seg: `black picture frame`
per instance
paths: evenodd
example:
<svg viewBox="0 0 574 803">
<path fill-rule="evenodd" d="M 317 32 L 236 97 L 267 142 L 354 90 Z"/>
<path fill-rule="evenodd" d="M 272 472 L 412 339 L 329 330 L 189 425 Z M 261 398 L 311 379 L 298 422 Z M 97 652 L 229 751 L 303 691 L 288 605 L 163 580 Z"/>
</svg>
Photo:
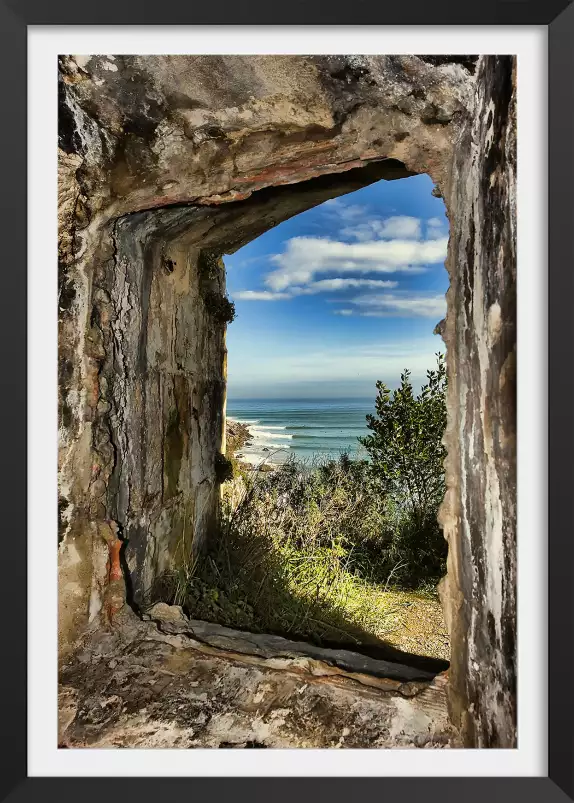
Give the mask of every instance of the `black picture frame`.
<svg viewBox="0 0 574 803">
<path fill-rule="evenodd" d="M 382 3 L 378 0 L 357 0 L 351 6 L 338 0 L 294 0 L 282 6 L 258 0 L 243 3 L 221 0 L 216 4 L 193 4 L 176 0 L 162 2 L 105 0 L 83 5 L 67 0 L 0 0 L 0 75 L 2 112 L 0 130 L 3 188 L 0 198 L 3 258 L 0 373 L 3 441 L 0 453 L 4 505 L 2 559 L 2 648 L 0 698 L 2 714 L 2 749 L 0 753 L 0 799 L 9 801 L 37 800 L 55 797 L 60 803 L 127 800 L 180 801 L 191 794 L 218 799 L 245 795 L 252 800 L 348 799 L 352 795 L 394 796 L 403 800 L 447 801 L 574 801 L 573 685 L 571 677 L 574 619 L 574 511 L 573 498 L 574 410 L 574 241 L 573 237 L 574 207 L 574 6 L 564 0 L 488 0 L 464 5 L 460 0 L 411 0 L 410 4 Z M 544 778 L 62 778 L 28 778 L 26 762 L 26 593 L 26 388 L 26 262 L 27 26 L 32 25 L 132 25 L 139 24 L 354 25 L 358 24 L 411 25 L 548 25 L 549 89 L 549 203 L 548 378 L 548 507 L 549 511 L 548 688 L 548 776 Z"/>
</svg>

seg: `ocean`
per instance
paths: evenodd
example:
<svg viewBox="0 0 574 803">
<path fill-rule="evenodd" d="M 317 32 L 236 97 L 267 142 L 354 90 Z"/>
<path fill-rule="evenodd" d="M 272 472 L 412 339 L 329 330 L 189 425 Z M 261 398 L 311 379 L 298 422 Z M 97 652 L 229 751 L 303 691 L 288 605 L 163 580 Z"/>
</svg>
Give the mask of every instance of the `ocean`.
<svg viewBox="0 0 574 803">
<path fill-rule="evenodd" d="M 253 437 L 250 446 L 244 446 L 240 452 L 242 460 L 256 465 L 264 460 L 276 464 L 284 462 L 291 456 L 307 461 L 331 457 L 337 457 L 346 451 L 352 457 L 366 457 L 364 448 L 360 446 L 357 437 L 367 435 L 366 414 L 374 412 L 374 399 L 340 399 L 330 400 L 308 399 L 278 400 L 272 399 L 244 399 L 227 401 L 227 418 L 244 423 L 248 426 Z"/>
</svg>

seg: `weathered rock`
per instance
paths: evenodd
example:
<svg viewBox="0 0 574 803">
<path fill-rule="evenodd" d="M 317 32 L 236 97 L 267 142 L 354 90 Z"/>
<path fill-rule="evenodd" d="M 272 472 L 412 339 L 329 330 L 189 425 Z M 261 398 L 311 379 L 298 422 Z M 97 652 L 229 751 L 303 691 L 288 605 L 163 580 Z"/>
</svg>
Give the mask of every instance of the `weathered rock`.
<svg viewBox="0 0 574 803">
<path fill-rule="evenodd" d="M 145 620 L 149 620 L 175 623 L 188 622 L 187 618 L 183 612 L 182 606 L 170 605 L 163 602 L 159 602 L 154 604 L 150 609 L 149 607 L 141 617 Z"/>
<path fill-rule="evenodd" d="M 483 59 L 478 69 L 476 109 L 459 142 L 448 186 L 447 204 L 452 227 L 447 266 L 449 272 L 448 311 L 443 336 L 447 346 L 448 388 L 448 423 L 445 441 L 448 451 L 446 465 L 447 494 L 439 516 L 449 543 L 448 574 L 442 592 L 451 638 L 451 702 L 454 719 L 469 745 L 484 747 L 511 747 L 516 745 L 516 252 L 516 85 L 515 64 L 508 58 Z"/>
<path fill-rule="evenodd" d="M 133 57 L 63 57 L 60 68 L 59 298 L 60 648 L 64 655 L 89 624 L 102 626 L 112 553 L 102 533 L 113 524 L 124 544 L 120 555 L 129 601 L 142 604 L 153 582 L 214 532 L 219 506 L 218 456 L 224 449 L 225 319 L 230 317 L 221 257 L 298 212 L 372 182 L 427 172 L 444 198 L 451 223 L 448 264 L 451 280 L 444 334 L 449 372 L 448 491 L 441 517 L 450 548 L 448 581 L 444 595 L 453 644 L 451 707 L 467 745 L 508 746 L 515 744 L 515 455 L 514 357 L 515 335 L 514 82 L 512 58 L 381 56 Z"/>
<path fill-rule="evenodd" d="M 205 623 L 192 623 L 195 631 L 204 625 L 201 641 L 186 633 L 167 634 L 151 622 L 143 623 L 125 616 L 112 634 L 101 630 L 62 668 L 60 679 L 60 716 L 59 745 L 69 747 L 147 747 L 166 748 L 325 747 L 338 748 L 399 747 L 440 748 L 460 745 L 448 719 L 444 674 L 425 681 L 406 681 L 342 670 L 335 665 L 301 654 L 268 654 L 242 653 L 211 646 L 202 639 L 211 628 Z M 163 609 L 163 624 L 175 625 Z M 237 633 L 231 646 L 238 646 L 242 635 Z M 243 634 L 246 640 L 253 638 L 252 634 Z"/>
<path fill-rule="evenodd" d="M 175 203 L 216 203 L 243 198 L 264 187 L 297 182 L 347 169 L 381 157 L 397 159 L 416 172 L 443 173 L 458 125 L 465 116 L 471 90 L 470 72 L 454 60 L 436 66 L 414 56 L 247 56 L 72 56 L 61 59 L 60 148 L 83 156 L 82 182 L 92 215 L 102 210 L 110 217 Z"/>
<path fill-rule="evenodd" d="M 230 458 L 246 445 L 250 445 L 250 433 L 246 424 L 228 420 L 226 422 L 225 443 L 227 456 Z"/>
<path fill-rule="evenodd" d="M 407 663 L 410 657 L 402 653 L 403 663 L 398 660 L 383 659 L 345 649 L 336 649 L 321 647 L 305 642 L 296 642 L 276 635 L 250 633 L 239 631 L 213 623 L 196 620 L 188 620 L 182 613 L 180 608 L 159 603 L 145 613 L 156 622 L 161 632 L 186 635 L 197 641 L 215 648 L 229 652 L 260 657 L 265 659 L 306 657 L 337 667 L 347 673 L 369 676 L 369 685 L 376 685 L 375 677 L 403 681 L 430 681 L 441 671 L 448 668 L 448 662 L 412 656 L 414 663 Z"/>
</svg>

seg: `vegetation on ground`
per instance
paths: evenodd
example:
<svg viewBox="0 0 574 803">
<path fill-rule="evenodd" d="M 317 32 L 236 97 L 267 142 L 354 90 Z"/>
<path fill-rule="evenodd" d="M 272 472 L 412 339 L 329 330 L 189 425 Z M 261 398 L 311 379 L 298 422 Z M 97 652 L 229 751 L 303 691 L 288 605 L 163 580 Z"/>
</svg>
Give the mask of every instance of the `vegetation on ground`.
<svg viewBox="0 0 574 803">
<path fill-rule="evenodd" d="M 306 465 L 293 459 L 269 473 L 251 472 L 238 475 L 224 486 L 221 531 L 211 550 L 169 578 L 169 601 L 182 605 L 190 616 L 242 629 L 270 632 L 319 643 L 332 642 L 353 645 L 375 644 L 380 640 L 419 654 L 447 658 L 448 642 L 435 588 L 445 569 L 446 545 L 435 518 L 444 490 L 442 435 L 446 421 L 445 399 L 446 379 L 443 357 L 438 355 L 437 370 L 428 372 L 428 381 L 417 396 L 413 392 L 408 371 L 402 374 L 400 387 L 392 394 L 384 384 L 377 383 L 376 414 L 367 418 L 371 434 L 361 440 L 370 459 L 352 459 L 347 456 Z"/>
</svg>

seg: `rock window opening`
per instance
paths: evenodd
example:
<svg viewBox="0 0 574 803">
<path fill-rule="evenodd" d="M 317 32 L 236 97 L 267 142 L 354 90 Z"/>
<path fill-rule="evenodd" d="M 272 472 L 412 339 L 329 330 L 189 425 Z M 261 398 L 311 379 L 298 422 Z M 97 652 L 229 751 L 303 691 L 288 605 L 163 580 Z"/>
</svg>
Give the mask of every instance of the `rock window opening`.
<svg viewBox="0 0 574 803">
<path fill-rule="evenodd" d="M 447 546 L 435 517 L 444 494 L 444 448 L 441 442 L 446 419 L 444 345 L 432 332 L 446 311 L 448 222 L 443 202 L 428 175 L 393 180 L 401 168 L 395 164 L 388 180 L 366 176 L 364 188 L 341 192 L 282 222 L 271 217 L 269 230 L 232 253 L 203 248 L 197 261 L 199 284 L 211 320 L 227 330 L 227 411 L 223 451 L 216 461 L 216 477 L 221 486 L 221 511 L 213 532 L 201 550 L 164 573 L 151 599 L 180 605 L 189 617 L 230 628 L 278 636 L 321 647 L 351 650 L 371 656 L 443 670 L 448 667 L 449 641 L 436 588 L 445 571 Z M 225 272 L 226 287 L 211 289 Z M 294 188 L 305 197 L 309 188 Z M 173 272 L 174 260 L 163 258 Z"/>
</svg>

